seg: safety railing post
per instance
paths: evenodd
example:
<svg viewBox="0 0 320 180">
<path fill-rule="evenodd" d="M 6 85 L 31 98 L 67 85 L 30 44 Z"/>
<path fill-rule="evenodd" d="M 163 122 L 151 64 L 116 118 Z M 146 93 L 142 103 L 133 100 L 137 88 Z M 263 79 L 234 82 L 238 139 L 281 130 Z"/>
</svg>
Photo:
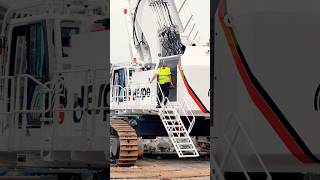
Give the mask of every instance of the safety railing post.
<svg viewBox="0 0 320 180">
<path fill-rule="evenodd" d="M 21 89 L 20 82 L 20 78 L 21 77 L 17 76 L 17 90 L 16 97 L 16 101 L 15 105 L 16 103 L 15 112 L 15 116 L 18 116 L 18 112 L 20 109 L 20 99 L 21 91 L 20 93 Z"/>
<path fill-rule="evenodd" d="M 13 77 L 10 77 L 11 88 L 10 101 L 10 108 L 9 112 L 12 114 L 14 111 L 15 104 L 14 103 L 15 98 L 16 84 Z M 9 98 L 8 97 L 8 94 L 5 94 L 5 99 Z M 7 106 L 8 106 L 7 103 L 6 106 L 3 106 L 6 108 L 5 110 L 7 113 Z"/>
<path fill-rule="evenodd" d="M 229 124 L 230 126 L 232 121 L 236 123 L 236 129 L 234 134 L 231 139 L 231 140 L 226 136 L 226 132 L 223 132 L 223 138 L 227 145 L 227 151 L 222 160 L 222 161 L 220 166 L 222 173 L 226 163 L 232 154 L 239 165 L 246 179 L 249 180 L 251 179 L 243 163 L 240 158 L 239 154 L 236 150 L 235 145 L 241 133 L 244 135 L 244 139 L 248 142 L 249 146 L 258 160 L 258 161 L 267 177 L 266 180 L 270 180 L 273 178 L 272 177 L 261 158 L 253 144 L 253 143 L 249 136 L 247 132 L 244 128 L 242 124 L 233 113 L 229 118 L 226 125 L 225 129 L 230 129 Z"/>
</svg>

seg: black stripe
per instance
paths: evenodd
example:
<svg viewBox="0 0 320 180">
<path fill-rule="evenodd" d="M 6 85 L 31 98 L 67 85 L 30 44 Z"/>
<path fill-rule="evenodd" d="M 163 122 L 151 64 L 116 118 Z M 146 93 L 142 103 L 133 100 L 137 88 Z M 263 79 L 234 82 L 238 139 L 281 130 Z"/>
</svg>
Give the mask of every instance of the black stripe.
<svg viewBox="0 0 320 180">
<path fill-rule="evenodd" d="M 200 99 L 193 90 L 189 84 L 184 74 L 182 73 L 183 76 L 187 84 L 187 85 L 192 92 L 193 94 L 200 103 L 204 109 L 205 109 L 206 113 L 210 113 L 210 111 L 208 111 L 206 107 L 204 105 Z"/>
<path fill-rule="evenodd" d="M 234 32 L 231 27 L 230 29 L 232 33 L 235 44 L 241 60 L 245 67 L 250 79 L 252 83 L 255 87 L 260 93 L 263 97 L 269 106 L 273 111 L 279 119 L 281 122 L 286 128 L 295 141 L 296 141 L 302 150 L 305 154 L 306 155 L 316 163 L 320 163 L 320 161 L 311 151 L 307 146 L 302 139 L 298 134 L 278 107 L 263 87 L 256 78 L 252 72 L 248 64 L 245 59 L 245 57 L 235 37 Z"/>
<path fill-rule="evenodd" d="M 320 85 L 319 85 L 316 91 L 316 93 L 314 99 L 314 108 L 317 112 L 319 110 L 319 106 L 320 100 L 319 96 L 320 90 Z"/>
</svg>

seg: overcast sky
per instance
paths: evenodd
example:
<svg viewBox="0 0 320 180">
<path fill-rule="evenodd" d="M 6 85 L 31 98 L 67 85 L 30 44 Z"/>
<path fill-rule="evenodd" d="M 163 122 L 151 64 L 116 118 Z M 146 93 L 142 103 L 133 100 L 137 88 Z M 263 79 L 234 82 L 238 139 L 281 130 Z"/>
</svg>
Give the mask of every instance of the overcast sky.
<svg viewBox="0 0 320 180">
<path fill-rule="evenodd" d="M 111 31 L 110 37 L 111 41 L 110 43 L 111 47 L 111 52 L 110 56 L 113 63 L 118 62 L 128 62 L 129 58 L 128 38 L 128 34 L 127 29 L 125 22 L 125 18 L 123 14 L 123 10 L 124 6 L 123 2 L 124 0 L 110 0 Z M 210 31 L 210 0 L 188 0 L 191 10 L 194 16 L 199 29 L 199 34 L 201 38 L 201 42 L 204 43 L 209 41 Z"/>
</svg>

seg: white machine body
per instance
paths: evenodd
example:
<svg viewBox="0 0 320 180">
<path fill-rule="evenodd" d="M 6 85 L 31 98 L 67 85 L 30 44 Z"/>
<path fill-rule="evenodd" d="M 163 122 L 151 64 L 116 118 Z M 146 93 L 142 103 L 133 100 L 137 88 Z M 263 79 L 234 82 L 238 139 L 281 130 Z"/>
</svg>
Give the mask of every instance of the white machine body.
<svg viewBox="0 0 320 180">
<path fill-rule="evenodd" d="M 230 141 L 236 132 L 237 124 L 241 124 L 244 130 L 249 136 L 257 152 L 270 172 L 300 172 L 319 173 L 320 146 L 318 139 L 320 122 L 319 101 L 319 68 L 320 64 L 319 57 L 319 35 L 320 27 L 318 23 L 320 2 L 314 1 L 305 1 L 247 0 L 243 1 L 221 0 L 215 19 L 215 37 L 214 48 L 215 54 L 214 71 L 215 75 L 214 94 L 214 132 L 217 139 L 218 151 L 216 155 L 221 163 L 229 147 L 224 138 L 226 135 Z M 255 172 L 264 171 L 257 160 L 255 152 L 250 147 L 244 135 L 239 135 L 233 147 L 239 152 L 241 161 L 248 171 Z M 229 162 L 224 164 L 225 171 L 242 171 L 236 160 L 232 158 Z"/>
<path fill-rule="evenodd" d="M 104 1 L 47 1 L 30 2 L 9 8 L 3 21 L 2 30 L 1 72 L 0 81 L 1 85 L 0 92 L 0 127 L 1 131 L 0 138 L 0 158 L 6 158 L 7 162 L 16 163 L 17 156 L 22 157 L 23 161 L 19 161 L 19 165 L 43 167 L 81 167 L 89 165 L 103 167 L 105 166 L 107 149 L 106 128 L 108 88 L 108 78 L 109 71 L 107 62 L 109 34 L 100 21 L 107 18 L 106 5 Z"/>
</svg>

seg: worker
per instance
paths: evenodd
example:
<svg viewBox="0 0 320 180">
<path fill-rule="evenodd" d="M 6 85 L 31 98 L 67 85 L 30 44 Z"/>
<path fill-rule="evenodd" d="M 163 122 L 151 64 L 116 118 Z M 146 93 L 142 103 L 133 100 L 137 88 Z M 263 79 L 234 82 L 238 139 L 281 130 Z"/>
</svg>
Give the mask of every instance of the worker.
<svg viewBox="0 0 320 180">
<path fill-rule="evenodd" d="M 159 89 L 158 94 L 159 101 L 158 102 L 157 108 L 159 108 L 161 107 L 160 104 L 163 100 L 165 98 L 169 96 L 170 87 L 171 89 L 173 86 L 171 74 L 171 70 L 163 60 L 162 62 L 162 66 L 158 68 L 157 72 L 152 78 L 150 82 L 151 83 L 152 83 L 154 79 L 158 76 L 161 92 Z M 164 105 L 166 105 L 167 101 L 167 99 L 164 100 Z M 163 96 L 162 94 L 163 91 Z"/>
</svg>

